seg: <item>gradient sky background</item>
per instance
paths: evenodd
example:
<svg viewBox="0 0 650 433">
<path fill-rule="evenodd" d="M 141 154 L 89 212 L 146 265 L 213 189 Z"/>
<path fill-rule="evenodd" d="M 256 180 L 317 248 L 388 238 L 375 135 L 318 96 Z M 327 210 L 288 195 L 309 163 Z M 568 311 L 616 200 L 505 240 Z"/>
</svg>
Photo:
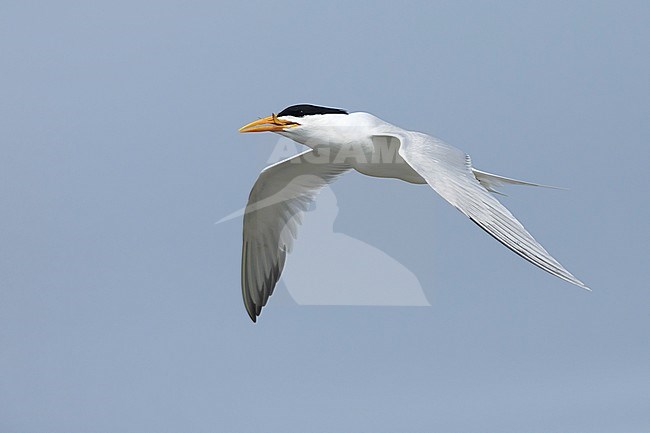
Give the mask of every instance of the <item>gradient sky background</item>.
<svg viewBox="0 0 650 433">
<path fill-rule="evenodd" d="M 396 431 L 650 433 L 650 307 L 648 162 L 650 158 L 650 1 L 353 3 L 345 2 L 1 2 L 0 7 L 0 429 L 2 433 L 173 432 L 392 432 Z M 241 207 L 278 138 L 271 134 L 239 135 L 239 126 L 300 101 L 370 112 L 402 127 L 431 133 L 468 152 L 479 169 L 565 187 L 570 191 L 509 188 L 503 201 L 563 265 L 593 288 L 592 294 L 548 275 L 508 251 L 425 187 L 349 174 L 332 186 L 340 210 L 333 229 L 386 251 L 418 276 L 432 308 L 293 307 L 279 289 L 255 326 L 245 314 L 239 287 L 241 220 L 215 225 L 216 220 Z"/>
</svg>

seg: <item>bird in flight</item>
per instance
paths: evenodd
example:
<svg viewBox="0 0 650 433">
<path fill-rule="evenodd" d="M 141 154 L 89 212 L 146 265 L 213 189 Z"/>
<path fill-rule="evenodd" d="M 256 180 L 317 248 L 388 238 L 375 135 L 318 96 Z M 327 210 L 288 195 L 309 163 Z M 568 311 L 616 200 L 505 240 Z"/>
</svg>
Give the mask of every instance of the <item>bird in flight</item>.
<svg viewBox="0 0 650 433">
<path fill-rule="evenodd" d="M 372 177 L 395 178 L 414 184 L 427 184 L 442 197 L 498 241 L 521 257 L 551 274 L 578 286 L 589 290 L 587 286 L 568 271 L 545 250 L 522 225 L 491 193 L 497 193 L 496 188 L 504 184 L 543 186 L 485 172 L 474 168 L 468 155 L 438 139 L 423 133 L 404 130 L 363 111 L 350 113 L 341 109 L 302 104 L 289 107 L 276 114 L 256 120 L 239 129 L 241 133 L 271 131 L 311 148 L 306 151 L 265 168 L 260 174 L 251 191 L 244 215 L 241 278 L 244 306 L 254 323 L 272 294 L 280 276 L 304 212 L 308 209 L 320 189 L 348 171 L 353 170 Z"/>
</svg>

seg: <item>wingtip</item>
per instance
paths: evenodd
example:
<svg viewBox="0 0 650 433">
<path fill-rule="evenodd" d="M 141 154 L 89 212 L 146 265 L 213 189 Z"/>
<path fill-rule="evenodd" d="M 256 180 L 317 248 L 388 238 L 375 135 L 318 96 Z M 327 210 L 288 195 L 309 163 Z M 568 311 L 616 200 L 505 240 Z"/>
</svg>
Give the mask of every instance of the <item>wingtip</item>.
<svg viewBox="0 0 650 433">
<path fill-rule="evenodd" d="M 256 314 L 256 309 L 254 305 L 251 300 L 247 297 L 247 293 L 244 289 L 243 294 L 244 292 L 244 304 L 247 314 L 254 324 L 256 322 L 258 314 Z"/>
<path fill-rule="evenodd" d="M 592 292 L 592 289 L 582 282 L 582 281 L 575 279 L 575 281 L 570 281 L 570 282 L 579 287 L 589 292 Z"/>
</svg>

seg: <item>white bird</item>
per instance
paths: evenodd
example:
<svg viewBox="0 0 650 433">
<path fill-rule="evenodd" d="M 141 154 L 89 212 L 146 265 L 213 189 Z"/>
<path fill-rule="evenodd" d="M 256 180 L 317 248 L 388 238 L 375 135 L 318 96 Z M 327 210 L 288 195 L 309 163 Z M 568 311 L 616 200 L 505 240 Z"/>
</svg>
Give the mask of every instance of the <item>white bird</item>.
<svg viewBox="0 0 650 433">
<path fill-rule="evenodd" d="M 550 255 L 527 231 L 522 225 L 490 192 L 496 192 L 495 188 L 503 184 L 544 186 L 492 174 L 474 169 L 468 155 L 436 138 L 422 133 L 404 130 L 365 112 L 349 113 L 345 110 L 304 104 L 288 107 L 279 113 L 252 122 L 242 127 L 239 132 L 272 131 L 307 146 L 311 149 L 265 168 L 253 186 L 244 215 L 241 278 L 244 304 L 251 319 L 255 322 L 272 293 L 279 279 L 302 216 L 321 188 L 352 168 L 368 176 L 400 179 L 413 184 L 427 184 L 441 196 L 497 240 L 523 258 L 553 275 L 588 290 L 587 286 L 575 277 Z"/>
</svg>

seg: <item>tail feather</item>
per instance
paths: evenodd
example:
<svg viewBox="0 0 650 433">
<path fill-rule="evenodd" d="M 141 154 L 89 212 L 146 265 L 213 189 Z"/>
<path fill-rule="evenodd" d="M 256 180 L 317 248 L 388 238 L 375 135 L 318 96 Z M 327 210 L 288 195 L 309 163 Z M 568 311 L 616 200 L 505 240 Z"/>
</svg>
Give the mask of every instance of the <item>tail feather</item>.
<svg viewBox="0 0 650 433">
<path fill-rule="evenodd" d="M 524 181 L 501 176 L 479 170 L 472 168 L 475 177 L 488 191 L 500 194 L 501 193 L 495 189 L 505 184 L 520 185 L 540 187 L 555 189 L 564 189 L 564 188 L 528 182 Z"/>
</svg>

